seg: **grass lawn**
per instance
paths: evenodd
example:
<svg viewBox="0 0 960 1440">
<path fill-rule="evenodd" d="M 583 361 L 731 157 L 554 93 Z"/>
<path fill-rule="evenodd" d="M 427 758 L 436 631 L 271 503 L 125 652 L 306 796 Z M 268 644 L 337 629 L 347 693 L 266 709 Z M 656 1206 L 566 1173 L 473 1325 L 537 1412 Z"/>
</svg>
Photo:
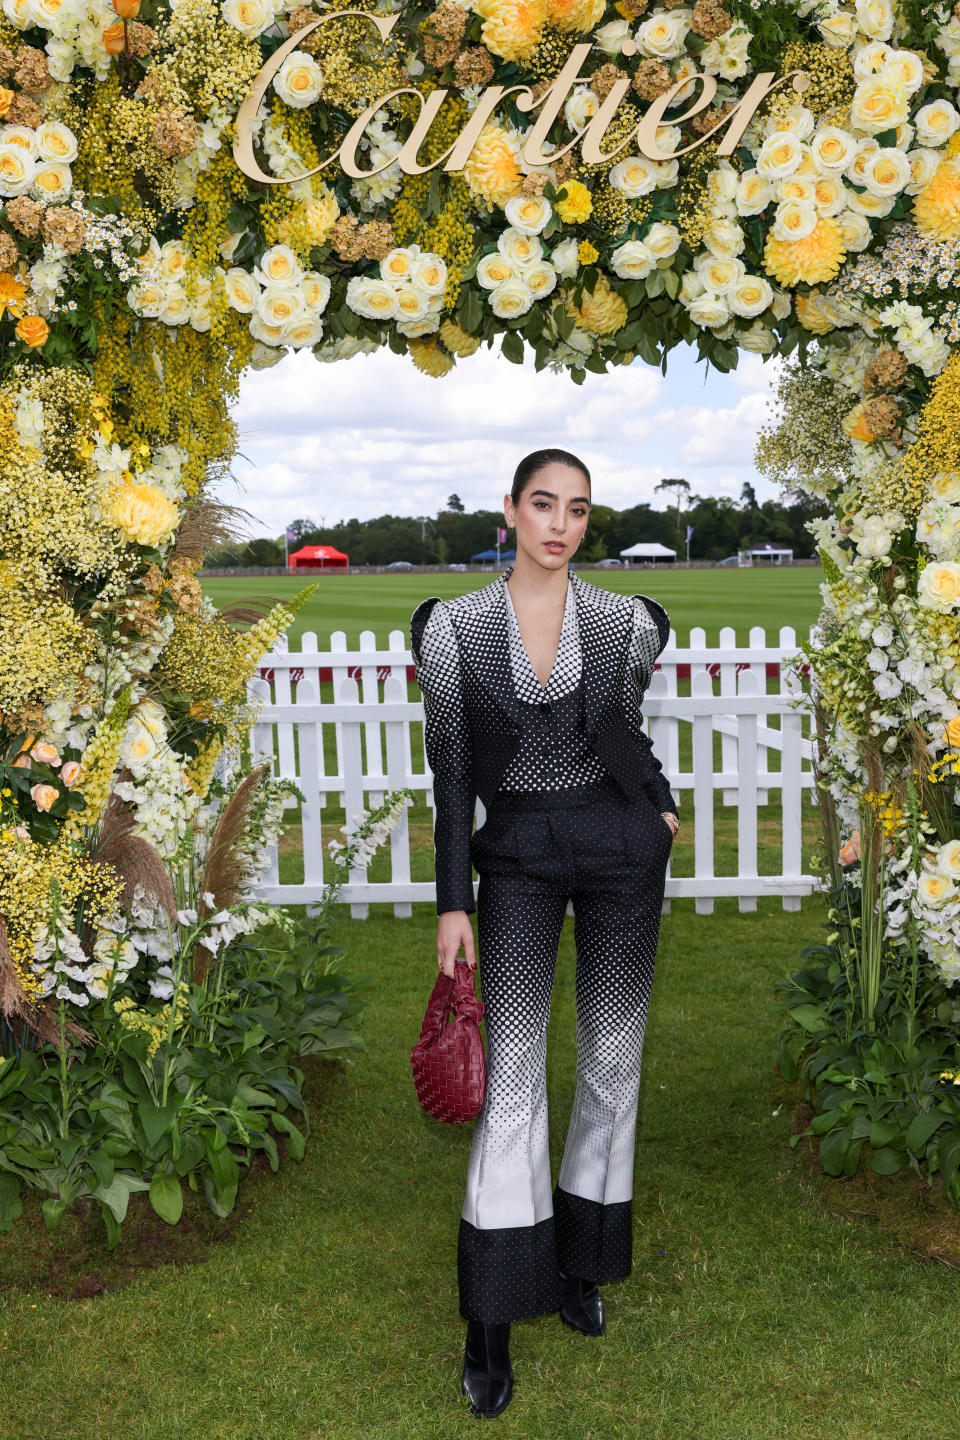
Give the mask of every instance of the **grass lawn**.
<svg viewBox="0 0 960 1440">
<path fill-rule="evenodd" d="M 686 645 L 691 627 L 704 627 L 708 643 L 717 644 L 720 626 L 733 625 L 742 644 L 747 642 L 750 626 L 763 625 L 774 642 L 781 626 L 793 626 L 799 639 L 805 638 L 820 609 L 821 568 L 812 566 L 775 570 L 735 568 L 665 572 L 638 570 L 631 573 L 586 569 L 582 573 L 588 581 L 622 593 L 647 593 L 666 607 L 679 642 Z M 493 574 L 433 572 L 423 574 L 316 576 L 317 590 L 295 620 L 290 633 L 291 650 L 305 629 L 316 632 L 323 648 L 332 630 L 344 629 L 349 646 L 358 642 L 361 630 L 371 629 L 385 647 L 391 629 L 401 629 L 406 636 L 410 617 L 419 601 L 435 593 L 446 598 L 476 589 L 496 578 Z M 218 606 L 256 592 L 283 599 L 292 597 L 311 582 L 306 578 L 252 577 L 204 579 L 204 588 Z"/>
<path fill-rule="evenodd" d="M 600 1342 L 573 1334 L 553 1314 L 514 1326 L 515 1399 L 496 1425 L 502 1440 L 828 1440 L 938 1440 L 955 1430 L 960 1388 L 955 1346 L 958 1276 L 943 1265 L 916 1260 L 880 1237 L 870 1223 L 826 1212 L 786 1145 L 790 1108 L 771 1061 L 780 1020 L 771 1006 L 771 984 L 818 933 L 823 903 L 814 897 L 792 915 L 768 899 L 750 916 L 721 901 L 713 918 L 694 916 L 692 902 L 679 902 L 664 919 L 645 1050 L 637 1154 L 633 1275 L 607 1291 L 608 1335 Z M 351 1440 L 427 1440 L 479 1433 L 458 1392 L 463 1330 L 456 1303 L 456 1237 L 471 1127 L 432 1123 L 416 1106 L 408 1059 L 435 970 L 433 907 L 421 905 L 404 921 L 377 905 L 367 921 L 341 920 L 336 938 L 348 951 L 351 970 L 374 974 L 364 1028 L 370 1050 L 326 1080 L 305 1160 L 255 1182 L 251 1214 L 202 1264 L 145 1271 L 126 1288 L 83 1300 L 51 1299 L 38 1291 L 6 1290 L 0 1329 L 0 1436 L 29 1440 Z M 548 1045 L 554 1175 L 575 1085 L 572 919 L 566 919 Z"/>
</svg>

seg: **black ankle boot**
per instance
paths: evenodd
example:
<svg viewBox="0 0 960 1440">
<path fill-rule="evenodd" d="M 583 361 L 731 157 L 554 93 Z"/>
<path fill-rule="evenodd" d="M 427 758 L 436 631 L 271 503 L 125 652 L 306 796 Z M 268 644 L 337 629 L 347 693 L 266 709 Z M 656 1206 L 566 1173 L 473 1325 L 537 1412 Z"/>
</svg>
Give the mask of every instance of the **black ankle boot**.
<svg viewBox="0 0 960 1440">
<path fill-rule="evenodd" d="M 583 1334 L 599 1337 L 605 1333 L 605 1319 L 603 1301 L 596 1282 L 573 1276 L 566 1275 L 560 1271 L 562 1300 L 560 1314 L 564 1323 Z"/>
<path fill-rule="evenodd" d="M 464 1363 L 461 1390 L 470 1398 L 472 1414 L 479 1418 L 494 1418 L 504 1410 L 512 1398 L 513 1386 L 513 1373 L 509 1352 L 510 1322 L 491 1323 L 469 1320 L 467 1326 Z"/>
</svg>

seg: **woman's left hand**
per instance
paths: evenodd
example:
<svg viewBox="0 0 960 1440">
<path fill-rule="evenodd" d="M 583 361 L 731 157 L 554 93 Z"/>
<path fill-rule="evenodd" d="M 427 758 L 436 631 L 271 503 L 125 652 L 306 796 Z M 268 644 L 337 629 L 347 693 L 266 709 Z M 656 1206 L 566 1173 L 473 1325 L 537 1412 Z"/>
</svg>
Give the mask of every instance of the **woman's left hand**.
<svg viewBox="0 0 960 1440">
<path fill-rule="evenodd" d="M 673 812 L 661 812 L 662 817 L 670 827 L 674 836 L 675 836 L 679 827 L 679 817 Z"/>
</svg>

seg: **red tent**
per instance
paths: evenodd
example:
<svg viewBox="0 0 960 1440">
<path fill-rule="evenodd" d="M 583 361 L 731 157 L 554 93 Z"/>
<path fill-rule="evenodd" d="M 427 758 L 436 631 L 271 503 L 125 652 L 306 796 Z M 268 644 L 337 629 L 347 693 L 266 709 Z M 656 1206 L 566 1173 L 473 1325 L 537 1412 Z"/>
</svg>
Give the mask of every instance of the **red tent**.
<svg viewBox="0 0 960 1440">
<path fill-rule="evenodd" d="M 346 570 L 348 563 L 348 556 L 334 547 L 322 545 L 305 546 L 288 556 L 288 569 L 293 572 L 308 571 Z"/>
</svg>

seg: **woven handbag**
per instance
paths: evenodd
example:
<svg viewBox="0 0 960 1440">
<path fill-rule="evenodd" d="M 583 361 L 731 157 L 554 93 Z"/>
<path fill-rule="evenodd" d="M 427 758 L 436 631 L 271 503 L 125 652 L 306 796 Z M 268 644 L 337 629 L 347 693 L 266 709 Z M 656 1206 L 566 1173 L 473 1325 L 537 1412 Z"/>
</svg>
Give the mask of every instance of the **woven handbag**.
<svg viewBox="0 0 960 1440">
<path fill-rule="evenodd" d="M 419 1103 L 428 1114 L 439 1120 L 459 1123 L 472 1119 L 479 1113 L 484 1100 L 486 1076 L 485 1056 L 478 1024 L 484 1013 L 484 1004 L 476 995 L 473 969 L 464 960 L 456 960 L 454 978 L 439 973 L 428 1002 L 419 1038 L 411 1054 L 413 1077 Z"/>
</svg>

